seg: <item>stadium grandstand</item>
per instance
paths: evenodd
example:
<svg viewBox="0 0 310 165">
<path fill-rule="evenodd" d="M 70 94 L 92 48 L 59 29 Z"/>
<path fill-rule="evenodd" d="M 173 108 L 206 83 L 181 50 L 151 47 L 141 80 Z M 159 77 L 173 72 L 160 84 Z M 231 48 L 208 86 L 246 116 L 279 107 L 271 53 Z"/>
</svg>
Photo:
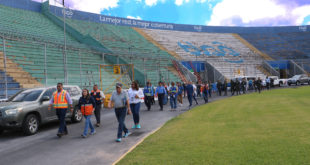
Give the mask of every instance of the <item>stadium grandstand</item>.
<svg viewBox="0 0 310 165">
<path fill-rule="evenodd" d="M 7 98 L 24 88 L 55 85 L 58 81 L 90 89 L 94 84 L 98 84 L 105 93 L 111 93 L 116 82 L 123 82 L 126 86 L 136 79 L 143 87 L 147 80 L 155 84 L 159 81 L 171 82 L 180 81 L 204 82 L 231 79 L 236 77 L 249 76 L 264 78 L 271 75 L 287 78 L 297 74 L 310 73 L 310 26 L 253 27 L 235 27 L 187 25 L 153 22 L 107 16 L 85 12 L 54 6 L 47 1 L 41 3 L 28 0 L 0 0 L 0 98 Z"/>
</svg>

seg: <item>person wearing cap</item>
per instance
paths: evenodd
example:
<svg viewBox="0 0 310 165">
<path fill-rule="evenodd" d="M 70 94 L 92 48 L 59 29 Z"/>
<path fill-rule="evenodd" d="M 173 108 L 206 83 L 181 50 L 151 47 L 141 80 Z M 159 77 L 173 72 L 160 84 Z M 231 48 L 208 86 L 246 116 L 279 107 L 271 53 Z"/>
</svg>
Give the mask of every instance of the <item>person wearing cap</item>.
<svg viewBox="0 0 310 165">
<path fill-rule="evenodd" d="M 163 107 L 164 97 L 167 92 L 166 91 L 165 87 L 164 87 L 162 82 L 159 82 L 158 85 L 160 85 L 156 88 L 155 95 L 158 96 L 158 101 L 160 106 L 160 110 L 163 111 Z"/>
<path fill-rule="evenodd" d="M 113 92 L 111 98 L 110 103 L 109 101 L 108 107 L 111 108 L 112 106 L 112 104 L 114 104 L 115 112 L 116 117 L 119 123 L 118 128 L 117 137 L 116 142 L 120 142 L 122 141 L 122 137 L 124 138 L 128 136 L 130 134 L 125 124 L 125 120 L 126 114 L 131 114 L 131 113 L 128 96 L 126 92 L 122 90 L 122 84 L 120 83 L 116 83 L 116 91 Z M 124 136 L 122 136 L 122 135 L 124 131 Z"/>
<path fill-rule="evenodd" d="M 144 96 L 144 101 L 148 111 L 150 111 L 152 102 L 152 96 L 154 96 L 154 91 L 152 87 L 150 82 L 147 82 L 147 86 L 143 88 L 145 89 L 143 90 Z"/>
</svg>

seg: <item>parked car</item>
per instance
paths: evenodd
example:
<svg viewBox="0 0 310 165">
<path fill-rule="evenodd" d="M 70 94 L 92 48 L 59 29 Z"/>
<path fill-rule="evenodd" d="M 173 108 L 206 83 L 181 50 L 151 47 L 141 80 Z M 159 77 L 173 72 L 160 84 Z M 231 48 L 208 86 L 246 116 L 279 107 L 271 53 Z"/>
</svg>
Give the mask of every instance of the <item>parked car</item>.
<svg viewBox="0 0 310 165">
<path fill-rule="evenodd" d="M 287 83 L 289 86 L 293 84 L 297 85 L 306 84 L 304 83 L 309 84 L 310 84 L 310 80 L 308 76 L 305 74 L 301 74 L 303 75 L 296 75 L 289 79 L 288 79 Z"/>
<path fill-rule="evenodd" d="M 273 79 L 274 82 L 273 83 L 274 86 L 280 86 L 278 87 L 283 86 L 287 84 L 287 79 L 279 79 L 278 76 L 269 76 L 270 79 Z"/>
<path fill-rule="evenodd" d="M 285 79 L 281 78 L 283 79 L 279 79 L 279 86 L 287 86 L 287 83 L 288 79 Z"/>
<path fill-rule="evenodd" d="M 21 129 L 27 135 L 31 135 L 36 134 L 40 125 L 51 122 L 57 120 L 56 113 L 54 109 L 48 110 L 49 101 L 52 96 L 52 94 L 56 91 L 56 87 L 46 87 L 44 88 L 40 88 L 26 89 L 21 91 L 17 94 L 12 97 L 5 102 L 0 102 L 0 134 L 7 129 Z M 79 98 L 81 94 L 81 89 L 77 86 L 66 86 L 65 84 L 64 89 L 69 92 L 72 99 L 74 108 L 73 113 L 68 109 L 66 117 L 71 119 L 73 123 L 74 122 L 80 122 L 82 119 L 82 115 L 80 111 L 77 106 Z"/>
</svg>

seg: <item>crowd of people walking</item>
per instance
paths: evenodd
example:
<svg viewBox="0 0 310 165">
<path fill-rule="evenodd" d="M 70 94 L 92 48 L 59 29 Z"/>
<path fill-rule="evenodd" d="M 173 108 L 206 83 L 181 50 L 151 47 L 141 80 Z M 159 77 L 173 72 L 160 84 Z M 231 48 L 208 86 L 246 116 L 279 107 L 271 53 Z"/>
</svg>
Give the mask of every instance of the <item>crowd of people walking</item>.
<svg viewBox="0 0 310 165">
<path fill-rule="evenodd" d="M 166 84 L 165 82 L 159 82 L 157 87 L 153 86 L 149 80 L 143 89 L 140 89 L 138 83 L 135 81 L 132 82 L 131 86 L 128 90 L 124 90 L 122 83 L 116 83 L 114 92 L 112 93 L 108 107 L 110 109 L 114 107 L 116 118 L 118 122 L 118 129 L 116 142 L 121 142 L 123 137 L 124 138 L 130 135 L 129 129 L 126 127 L 125 122 L 126 115 L 132 114 L 133 122 L 132 129 L 141 129 L 140 120 L 140 110 L 142 101 L 144 102 L 148 111 L 152 110 L 152 106 L 155 104 L 155 100 L 158 99 L 159 111 L 164 111 L 164 105 L 168 104 L 168 100 L 169 100 L 171 111 L 175 111 L 184 104 L 183 99 L 187 98 L 189 104 L 188 106 L 189 110 L 193 106 L 193 102 L 198 105 L 197 97 L 203 98 L 204 103 L 208 103 L 210 98 L 214 95 L 221 96 L 227 96 L 229 88 L 232 96 L 235 95 L 245 94 L 249 90 L 253 90 L 260 93 L 262 88 L 262 82 L 260 78 L 247 81 L 245 78 L 241 79 L 236 78 L 231 80 L 229 84 L 227 80 L 223 81 L 219 81 L 212 83 L 210 81 L 202 84 L 190 82 L 171 82 Z M 95 127 L 100 127 L 101 109 L 105 99 L 105 96 L 103 92 L 99 90 L 97 85 L 94 85 L 92 90 L 90 93 L 87 89 L 83 89 L 82 94 L 79 100 L 78 107 L 85 119 L 85 124 L 83 133 L 80 135 L 84 138 L 88 137 L 88 135 L 94 135 L 96 132 L 95 128 L 91 121 L 92 114 L 96 119 Z M 66 112 L 69 106 L 71 111 L 73 110 L 72 101 L 68 92 L 63 89 L 62 83 L 57 83 L 57 89 L 50 101 L 49 111 L 53 105 L 60 123 L 57 136 L 61 137 L 68 134 L 65 119 Z M 270 88 L 266 79 L 268 89 Z"/>
</svg>

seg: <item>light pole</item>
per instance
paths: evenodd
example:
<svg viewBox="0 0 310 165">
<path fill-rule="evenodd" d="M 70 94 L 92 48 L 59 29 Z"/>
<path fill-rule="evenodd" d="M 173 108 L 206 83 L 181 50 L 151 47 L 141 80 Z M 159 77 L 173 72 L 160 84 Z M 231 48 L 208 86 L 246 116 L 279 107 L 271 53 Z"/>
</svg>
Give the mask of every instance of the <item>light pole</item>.
<svg viewBox="0 0 310 165">
<path fill-rule="evenodd" d="M 132 50 L 133 46 L 131 44 L 130 47 L 127 49 L 129 49 L 130 57 L 130 64 L 132 64 L 133 53 Z"/>
<path fill-rule="evenodd" d="M 64 22 L 63 20 L 64 24 L 63 22 L 64 32 L 64 49 L 63 53 L 64 63 L 64 76 L 65 84 L 68 84 L 68 80 L 67 69 L 67 63 L 66 48 L 66 18 L 65 20 L 66 16 L 65 18 L 66 13 L 65 8 L 65 0 L 63 0 L 63 16 Z"/>
<path fill-rule="evenodd" d="M 7 73 L 6 58 L 6 49 L 5 51 L 6 47 L 5 42 L 6 42 L 4 36 L 3 37 L 3 41 L 2 39 L 3 43 L 3 58 L 4 56 L 3 60 L 4 74 L 4 79 L 5 85 L 4 83 L 5 87 L 5 97 L 7 100 L 8 96 L 8 86 L 7 77 Z"/>
</svg>

